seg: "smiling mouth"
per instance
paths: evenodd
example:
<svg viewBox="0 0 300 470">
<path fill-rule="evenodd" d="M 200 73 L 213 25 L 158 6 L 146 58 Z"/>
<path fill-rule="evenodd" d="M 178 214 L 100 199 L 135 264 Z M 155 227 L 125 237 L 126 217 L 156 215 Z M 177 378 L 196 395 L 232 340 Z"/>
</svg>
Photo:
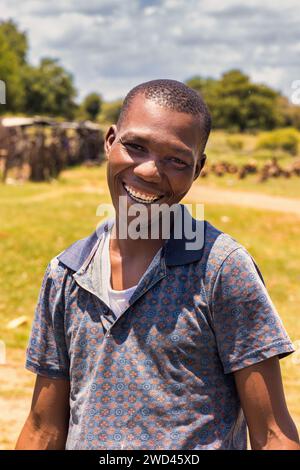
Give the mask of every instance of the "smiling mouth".
<svg viewBox="0 0 300 470">
<path fill-rule="evenodd" d="M 131 186 L 127 185 L 123 181 L 122 184 L 124 188 L 127 193 L 134 201 L 146 204 L 150 204 L 156 202 L 161 199 L 162 199 L 164 195 L 148 195 L 136 190 Z"/>
</svg>

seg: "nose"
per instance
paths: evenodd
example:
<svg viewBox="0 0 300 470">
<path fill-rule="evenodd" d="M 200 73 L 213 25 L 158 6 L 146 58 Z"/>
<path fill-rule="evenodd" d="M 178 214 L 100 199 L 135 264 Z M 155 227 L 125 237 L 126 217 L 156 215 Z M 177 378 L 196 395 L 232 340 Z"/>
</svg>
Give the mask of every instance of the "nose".
<svg viewBox="0 0 300 470">
<path fill-rule="evenodd" d="M 158 168 L 154 160 L 149 160 L 140 164 L 134 168 L 134 174 L 143 179 L 150 182 L 159 183 L 162 181 L 162 178 Z"/>
</svg>

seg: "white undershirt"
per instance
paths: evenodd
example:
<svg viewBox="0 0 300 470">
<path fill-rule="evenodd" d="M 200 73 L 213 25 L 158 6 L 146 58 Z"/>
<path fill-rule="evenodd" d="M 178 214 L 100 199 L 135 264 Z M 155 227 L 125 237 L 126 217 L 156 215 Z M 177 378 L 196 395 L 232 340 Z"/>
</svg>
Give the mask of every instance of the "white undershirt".
<svg viewBox="0 0 300 470">
<path fill-rule="evenodd" d="M 111 267 L 109 250 L 110 236 L 111 231 L 107 231 L 104 236 L 105 236 L 102 254 L 102 260 L 103 266 L 102 273 L 106 272 L 107 274 L 106 284 L 107 288 L 107 297 L 106 301 L 111 309 L 115 314 L 118 317 L 128 308 L 129 304 L 129 300 L 133 294 L 138 284 L 127 289 L 123 290 L 116 290 L 112 289 L 111 284 Z M 155 256 L 157 256 L 161 249 L 160 249 Z"/>
<path fill-rule="evenodd" d="M 115 314 L 118 317 L 127 309 L 129 300 L 137 286 L 137 285 L 131 287 L 131 288 L 123 290 L 116 290 L 112 289 L 111 284 L 111 267 L 109 251 L 110 235 L 110 231 L 105 232 L 105 237 L 102 255 L 102 259 L 105 266 L 104 272 L 108 273 L 107 286 L 108 302 L 111 309 Z"/>
</svg>

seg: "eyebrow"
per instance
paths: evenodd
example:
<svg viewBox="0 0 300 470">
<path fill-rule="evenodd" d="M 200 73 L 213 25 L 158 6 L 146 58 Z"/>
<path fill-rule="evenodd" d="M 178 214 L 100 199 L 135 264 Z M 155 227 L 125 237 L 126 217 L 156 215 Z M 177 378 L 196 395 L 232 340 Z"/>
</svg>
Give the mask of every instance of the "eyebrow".
<svg viewBox="0 0 300 470">
<path fill-rule="evenodd" d="M 149 144 L 151 140 L 146 137 L 140 136 L 128 131 L 129 132 L 125 132 L 121 137 L 121 141 L 126 139 L 130 140 L 134 140 L 136 142 L 143 144 Z M 172 151 L 185 157 L 189 159 L 192 163 L 194 162 L 194 158 L 192 152 L 183 148 L 170 144 Z"/>
</svg>

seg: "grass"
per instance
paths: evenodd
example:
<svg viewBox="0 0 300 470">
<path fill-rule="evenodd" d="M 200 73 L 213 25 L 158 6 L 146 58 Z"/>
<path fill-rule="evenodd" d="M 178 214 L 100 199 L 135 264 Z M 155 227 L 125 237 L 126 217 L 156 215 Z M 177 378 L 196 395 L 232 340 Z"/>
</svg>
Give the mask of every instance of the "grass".
<svg viewBox="0 0 300 470">
<path fill-rule="evenodd" d="M 263 133 L 251 134 L 240 134 L 242 133 L 230 134 L 221 130 L 214 130 L 210 136 L 206 148 L 206 152 L 209 157 L 209 160 L 213 163 L 223 159 L 235 164 L 240 165 L 247 162 L 251 158 L 255 159 L 259 167 L 263 166 L 267 160 L 275 156 L 278 158 L 279 163 L 284 166 L 292 162 L 293 158 L 300 157 L 300 147 L 297 155 L 292 156 L 288 153 L 281 150 L 263 149 L 258 147 L 258 143 Z M 232 139 L 241 142 L 242 146 L 241 148 L 234 148 L 230 142 Z"/>
<path fill-rule="evenodd" d="M 12 351 L 26 348 L 33 314 L 43 274 L 49 260 L 74 241 L 91 233 L 99 222 L 96 212 L 97 204 L 110 201 L 106 183 L 105 164 L 101 167 L 89 168 L 79 167 L 63 172 L 59 180 L 53 183 L 27 183 L 21 186 L 0 185 L 0 258 L 2 262 L 0 273 L 0 337 Z M 229 233 L 246 247 L 254 257 L 260 267 L 265 279 L 267 287 L 292 340 L 300 340 L 300 319 L 299 315 L 300 293 L 299 289 L 300 275 L 300 253 L 299 249 L 300 229 L 300 220 L 291 215 L 221 205 L 206 205 L 206 218 L 213 224 Z M 281 362 L 288 401 L 292 414 L 300 425 L 300 407 L 299 402 L 300 382 L 298 367 L 290 356 Z M 28 316 L 28 323 L 14 330 L 9 330 L 5 328 L 9 321 L 22 315 Z M 295 194 L 292 187 L 291 194 Z"/>
<path fill-rule="evenodd" d="M 0 338 L 5 340 L 8 347 L 24 347 L 27 341 L 29 324 L 14 330 L 6 330 L 7 321 L 25 314 L 31 319 L 38 292 L 39 285 L 46 266 L 49 260 L 74 241 L 85 236 L 94 230 L 99 220 L 96 214 L 97 203 L 109 202 L 108 194 L 99 194 L 99 188 L 106 190 L 105 176 L 103 169 L 96 168 L 88 169 L 83 168 L 65 172 L 59 182 L 51 184 L 39 184 L 29 183 L 22 186 L 0 186 L 0 218 L 1 222 L 0 231 L 0 256 L 3 261 L 0 276 Z"/>
<path fill-rule="evenodd" d="M 239 180 L 236 175 L 227 174 L 221 177 L 217 177 L 215 174 L 210 174 L 204 178 L 199 177 L 195 184 L 204 187 L 221 188 L 229 190 L 235 190 L 260 193 L 275 196 L 279 196 L 300 199 L 300 176 L 293 176 L 289 179 L 280 177 L 281 178 L 273 178 L 261 183 L 257 181 L 257 175 L 248 175 L 244 180 Z"/>
<path fill-rule="evenodd" d="M 223 131 L 214 131 L 211 135 L 206 150 L 208 166 L 221 161 L 226 161 L 239 167 L 253 160 L 259 169 L 269 160 L 274 156 L 278 159 L 278 163 L 285 169 L 296 159 L 285 152 L 268 150 L 257 150 L 256 147 L 260 134 L 256 135 L 246 134 L 237 134 L 229 135 Z M 239 180 L 235 174 L 225 174 L 222 178 L 210 173 L 204 178 L 198 178 L 196 184 L 201 184 L 202 186 L 219 187 L 226 189 L 239 190 L 243 190 L 251 192 L 260 192 L 266 194 L 280 196 L 284 196 L 296 198 L 300 198 L 300 177 L 296 176 L 289 178 L 272 178 L 262 183 L 257 182 L 258 175 L 247 175 L 245 179 Z M 232 138 L 237 140 L 243 142 L 243 148 L 239 150 L 232 149 L 229 143 Z"/>
</svg>

